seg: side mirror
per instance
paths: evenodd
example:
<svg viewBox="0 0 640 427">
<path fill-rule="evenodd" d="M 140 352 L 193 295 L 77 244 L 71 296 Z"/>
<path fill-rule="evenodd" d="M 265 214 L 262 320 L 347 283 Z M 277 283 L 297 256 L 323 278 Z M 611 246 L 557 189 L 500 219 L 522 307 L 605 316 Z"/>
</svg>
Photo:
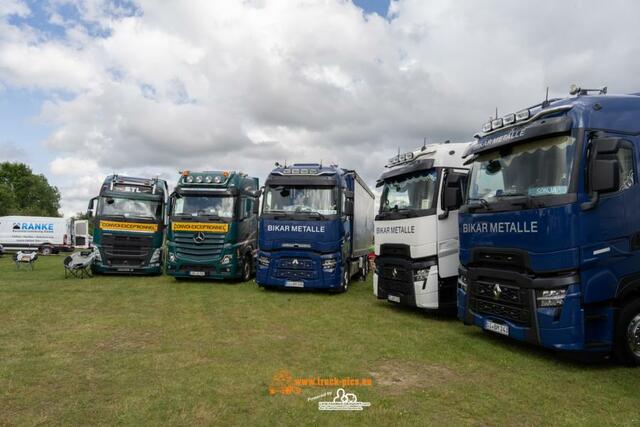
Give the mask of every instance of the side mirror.
<svg viewBox="0 0 640 427">
<path fill-rule="evenodd" d="M 444 192 L 443 199 L 443 210 L 447 211 L 454 210 L 458 208 L 461 197 L 461 189 L 457 186 L 455 187 L 447 187 Z"/>
<path fill-rule="evenodd" d="M 95 203 L 97 199 L 97 198 L 93 197 L 89 202 L 87 210 L 87 216 L 88 218 L 92 218 L 94 216 L 95 212 Z"/>
<path fill-rule="evenodd" d="M 260 207 L 258 200 L 254 200 L 254 202 L 252 205 L 252 213 L 255 215 L 259 215 Z"/>
<path fill-rule="evenodd" d="M 348 199 L 350 198 L 346 199 L 345 204 L 344 214 L 350 216 L 352 216 L 354 212 L 354 206 L 353 199 Z"/>
<path fill-rule="evenodd" d="M 618 190 L 620 181 L 620 165 L 619 161 L 616 157 L 624 140 L 617 138 L 596 138 L 591 141 L 591 157 L 588 170 L 589 190 L 591 194 L 590 200 L 581 204 L 581 210 L 588 210 L 594 208 L 599 199 L 599 194 L 616 191 Z"/>
<path fill-rule="evenodd" d="M 590 179 L 591 177 L 591 190 L 600 193 L 605 193 L 615 191 L 619 188 L 619 182 L 620 178 L 619 173 L 619 160 L 604 160 L 596 159 L 591 170 Z"/>
</svg>

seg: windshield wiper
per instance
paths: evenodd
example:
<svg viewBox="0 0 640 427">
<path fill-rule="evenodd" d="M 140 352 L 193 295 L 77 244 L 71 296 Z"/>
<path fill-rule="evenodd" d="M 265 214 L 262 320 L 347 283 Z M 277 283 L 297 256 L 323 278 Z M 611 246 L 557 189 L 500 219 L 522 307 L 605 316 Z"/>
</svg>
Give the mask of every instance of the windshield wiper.
<svg viewBox="0 0 640 427">
<path fill-rule="evenodd" d="M 326 219 L 325 215 L 319 212 L 315 211 L 311 211 L 309 212 L 303 212 L 306 214 L 313 215 L 317 215 L 319 219 L 323 220 Z"/>
<path fill-rule="evenodd" d="M 510 192 L 508 193 L 504 193 L 494 196 L 497 198 L 520 197 L 528 197 L 528 195 L 524 193 L 518 192 Z"/>
<path fill-rule="evenodd" d="M 482 207 L 486 209 L 487 210 L 491 210 L 491 207 L 487 200 L 483 198 L 470 198 L 467 200 L 471 201 L 480 202 L 474 205 L 469 205 L 469 209 L 478 209 Z"/>
</svg>

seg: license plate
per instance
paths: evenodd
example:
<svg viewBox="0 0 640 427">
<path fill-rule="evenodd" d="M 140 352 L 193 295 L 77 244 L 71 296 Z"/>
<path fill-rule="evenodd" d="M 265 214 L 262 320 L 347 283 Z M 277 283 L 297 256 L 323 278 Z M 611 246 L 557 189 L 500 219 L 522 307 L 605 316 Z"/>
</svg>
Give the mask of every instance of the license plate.
<svg viewBox="0 0 640 427">
<path fill-rule="evenodd" d="M 396 303 L 400 303 L 401 300 L 400 297 L 392 295 L 388 295 L 388 301 L 394 302 Z"/>
<path fill-rule="evenodd" d="M 494 332 L 504 335 L 508 336 L 509 334 L 509 327 L 506 325 L 487 320 L 485 323 L 485 329 Z"/>
<path fill-rule="evenodd" d="M 192 276 L 205 276 L 205 272 L 203 271 L 191 271 L 188 273 Z"/>
<path fill-rule="evenodd" d="M 286 281 L 285 284 L 286 287 L 293 287 L 300 288 L 304 287 L 304 282 L 302 281 Z"/>
</svg>

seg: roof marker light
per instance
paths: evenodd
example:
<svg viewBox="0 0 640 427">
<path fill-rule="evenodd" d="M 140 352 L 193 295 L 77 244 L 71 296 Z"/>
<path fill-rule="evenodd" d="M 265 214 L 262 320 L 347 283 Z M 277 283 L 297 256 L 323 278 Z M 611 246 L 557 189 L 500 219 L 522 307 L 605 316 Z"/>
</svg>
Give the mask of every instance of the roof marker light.
<svg viewBox="0 0 640 427">
<path fill-rule="evenodd" d="M 212 181 L 212 177 L 210 176 L 206 176 L 205 178 L 205 182 L 207 183 L 211 183 Z"/>
<path fill-rule="evenodd" d="M 214 183 L 216 183 L 216 184 L 221 182 L 222 180 L 222 178 L 218 175 L 217 174 L 214 178 Z"/>
<path fill-rule="evenodd" d="M 514 113 L 512 113 L 503 117 L 503 122 L 505 126 L 513 124 L 516 121 L 516 117 Z"/>
<path fill-rule="evenodd" d="M 492 129 L 496 129 L 502 127 L 503 125 L 503 120 L 502 118 L 493 119 L 491 123 Z"/>
<path fill-rule="evenodd" d="M 522 121 L 528 119 L 530 116 L 530 110 L 526 109 L 527 110 L 522 110 L 516 113 L 516 121 Z"/>
<path fill-rule="evenodd" d="M 193 180 L 193 176 L 190 175 L 186 177 L 186 182 L 191 183 L 192 183 L 194 179 Z"/>
<path fill-rule="evenodd" d="M 482 129 L 483 132 L 490 132 L 492 130 L 492 126 L 491 122 L 487 122 L 483 124 Z"/>
<path fill-rule="evenodd" d="M 197 176 L 196 178 L 196 182 L 198 183 L 202 183 L 203 181 L 203 180 L 202 176 Z"/>
</svg>

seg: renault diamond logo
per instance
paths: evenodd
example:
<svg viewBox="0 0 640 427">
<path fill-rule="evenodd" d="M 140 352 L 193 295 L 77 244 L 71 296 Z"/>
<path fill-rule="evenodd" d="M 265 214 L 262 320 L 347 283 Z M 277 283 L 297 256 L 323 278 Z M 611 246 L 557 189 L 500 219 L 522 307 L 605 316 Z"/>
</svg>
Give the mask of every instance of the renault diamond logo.
<svg viewBox="0 0 640 427">
<path fill-rule="evenodd" d="M 501 295 L 502 291 L 502 290 L 499 284 L 496 283 L 493 287 L 493 294 L 495 299 L 499 299 Z"/>
<path fill-rule="evenodd" d="M 397 278 L 398 274 L 397 268 L 394 267 L 392 270 L 392 276 L 393 278 Z"/>
<path fill-rule="evenodd" d="M 205 235 L 203 232 L 199 232 L 194 235 L 193 239 L 195 243 L 202 243 L 205 239 Z"/>
</svg>

